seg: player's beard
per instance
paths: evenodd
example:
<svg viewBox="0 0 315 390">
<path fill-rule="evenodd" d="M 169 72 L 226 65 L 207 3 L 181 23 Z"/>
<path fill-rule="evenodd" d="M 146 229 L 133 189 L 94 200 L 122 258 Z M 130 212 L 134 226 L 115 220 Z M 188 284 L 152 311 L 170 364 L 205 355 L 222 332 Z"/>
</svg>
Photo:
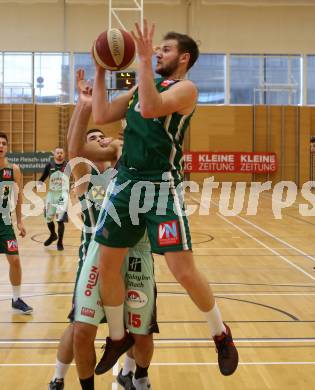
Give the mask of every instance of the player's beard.
<svg viewBox="0 0 315 390">
<path fill-rule="evenodd" d="M 167 65 L 161 68 L 156 70 L 156 73 L 162 76 L 163 77 L 168 77 L 175 73 L 178 67 L 179 61 L 179 57 L 177 57 L 171 62 Z"/>
</svg>

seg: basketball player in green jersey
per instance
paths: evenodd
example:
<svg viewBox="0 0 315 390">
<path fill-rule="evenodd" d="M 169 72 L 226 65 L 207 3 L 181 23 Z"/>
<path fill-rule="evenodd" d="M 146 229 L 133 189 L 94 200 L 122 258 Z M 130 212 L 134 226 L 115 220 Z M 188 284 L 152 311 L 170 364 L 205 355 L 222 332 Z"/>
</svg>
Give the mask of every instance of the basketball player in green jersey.
<svg viewBox="0 0 315 390">
<path fill-rule="evenodd" d="M 11 199 L 12 191 L 15 191 L 16 202 L 15 213 L 16 211 L 17 227 L 22 238 L 26 233 L 22 220 L 21 210 L 22 200 L 22 194 L 21 175 L 20 168 L 15 164 L 8 163 L 6 156 L 8 149 L 8 139 L 5 133 L 0 132 L 0 253 L 5 254 L 9 263 L 9 276 L 13 291 L 12 306 L 13 309 L 23 314 L 31 314 L 33 309 L 20 298 L 21 288 L 22 272 L 18 249 L 18 245 L 12 224 L 11 215 Z"/>
<path fill-rule="evenodd" d="M 111 176 L 106 174 L 106 169 L 112 164 L 103 162 L 111 158 L 116 161 L 120 153 L 120 141 L 115 141 L 108 145 L 104 144 L 104 135 L 100 130 L 92 129 L 86 134 L 86 143 L 82 145 L 83 139 L 91 112 L 91 99 L 87 98 L 82 103 L 82 94 L 80 94 L 78 103 L 72 117 L 68 134 L 68 140 L 69 156 L 73 158 L 70 163 L 74 162 L 72 172 L 77 184 L 76 191 L 81 203 L 84 222 L 79 253 L 79 263 L 75 287 L 75 291 L 80 288 L 79 278 L 83 265 L 87 258 L 88 268 L 97 266 L 94 258 L 88 259 L 87 252 L 105 193 L 105 187 Z M 153 351 L 152 331 L 158 331 L 156 323 L 150 319 L 150 307 L 155 308 L 155 285 L 149 243 L 143 247 L 144 252 L 139 248 L 131 251 L 125 267 L 126 283 L 128 289 L 134 276 L 139 276 L 139 272 L 144 285 L 149 290 L 145 292 L 150 299 L 145 309 L 128 309 L 128 300 L 126 307 L 126 317 L 131 319 L 133 323 L 128 327 L 131 332 L 139 332 L 135 348 L 137 367 L 136 374 L 143 370 L 147 377 L 147 370 L 142 369 L 150 364 Z M 92 379 L 95 363 L 95 356 L 94 343 L 97 327 L 104 316 L 103 309 L 99 307 L 99 295 L 95 294 L 82 304 L 82 298 L 74 306 L 79 306 L 80 322 L 75 324 L 75 334 L 76 356 L 81 357 L 79 372 L 80 381 L 83 389 L 92 389 Z M 54 377 L 49 385 L 49 390 L 62 390 L 64 386 L 64 377 L 73 357 L 73 325 L 69 325 L 65 331 L 60 341 L 58 351 Z M 132 351 L 126 355 L 124 368 L 119 372 L 118 381 L 126 389 L 133 389 L 132 380 L 135 363 Z M 94 169 L 90 164 L 86 164 L 86 160 L 78 163 L 75 159 L 83 155 L 93 158 Z M 84 81 L 84 71 L 78 71 L 78 81 Z M 93 318 L 88 315 L 87 305 L 90 312 L 97 312 Z M 69 314 L 69 319 L 73 321 L 74 311 Z M 148 379 L 144 376 L 137 380 L 140 382 Z M 152 327 L 147 334 L 147 326 Z M 146 313 L 147 322 L 143 321 Z M 82 273 L 90 274 L 83 269 Z M 95 285 L 94 293 L 99 286 Z M 84 277 L 82 285 L 86 285 Z M 146 325 L 140 326 L 141 321 Z M 88 378 L 84 378 L 86 371 Z"/>
<path fill-rule="evenodd" d="M 67 210 L 69 195 L 69 181 L 67 176 L 63 173 L 67 164 L 65 157 L 64 148 L 58 147 L 54 149 L 53 161 L 48 163 L 45 167 L 42 175 L 39 180 L 42 184 L 49 176 L 49 184 L 48 191 L 45 202 L 45 218 L 50 234 L 49 238 L 44 242 L 44 246 L 49 246 L 50 244 L 58 239 L 57 244 L 57 249 L 61 251 L 64 249 L 63 244 L 63 239 L 65 227 L 63 223 L 67 221 Z M 58 236 L 55 231 L 55 226 L 53 220 L 55 216 L 58 226 Z"/>
<path fill-rule="evenodd" d="M 182 164 L 183 160 L 182 149 L 184 135 L 195 109 L 198 93 L 196 86 L 189 80 L 185 79 L 186 72 L 191 68 L 197 59 L 199 52 L 196 42 L 187 35 L 174 32 L 167 33 L 156 51 L 157 64 L 155 72 L 163 77 L 154 81 L 152 66 L 154 25 L 150 28 L 145 20 L 143 34 L 136 23 L 136 32 L 132 33 L 136 44 L 139 64 L 138 69 L 138 87 L 110 102 L 106 99 L 105 70 L 96 64 L 93 91 L 93 104 L 92 108 L 94 121 L 98 124 L 108 123 L 125 117 L 127 121 L 121 164 L 116 180 L 116 185 L 102 214 L 103 224 L 96 233 L 95 240 L 101 244 L 99 266 L 100 291 L 109 325 L 115 324 L 115 333 L 96 369 L 105 372 L 113 366 L 122 352 L 130 345 L 130 335 L 125 332 L 123 321 L 123 306 L 125 291 L 123 280 L 120 272 L 127 249 L 135 244 L 147 228 L 153 252 L 164 254 L 169 268 L 178 282 L 183 286 L 197 307 L 204 313 L 217 349 L 219 367 L 222 375 L 230 375 L 236 370 L 238 363 L 238 356 L 229 327 L 223 323 L 219 309 L 206 279 L 197 269 L 194 262 L 188 220 L 185 213 L 181 183 L 183 179 Z M 116 223 L 109 213 L 111 209 L 116 210 L 120 220 L 120 225 Z M 145 198 L 143 188 L 149 181 L 151 185 L 150 196 Z M 136 187 L 140 198 L 132 204 Z M 138 210 L 138 220 L 133 218 L 134 209 Z"/>
</svg>

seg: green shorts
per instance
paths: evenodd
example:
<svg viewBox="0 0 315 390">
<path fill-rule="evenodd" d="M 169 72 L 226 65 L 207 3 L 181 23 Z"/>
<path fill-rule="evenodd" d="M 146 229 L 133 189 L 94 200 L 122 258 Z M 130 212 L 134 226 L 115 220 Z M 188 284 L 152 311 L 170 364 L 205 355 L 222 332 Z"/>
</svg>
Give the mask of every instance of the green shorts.
<svg viewBox="0 0 315 390">
<path fill-rule="evenodd" d="M 0 225 L 0 253 L 3 253 L 9 255 L 14 255 L 18 254 L 18 245 L 14 231 L 12 225 Z"/>
<path fill-rule="evenodd" d="M 187 250 L 191 250 L 191 239 L 188 221 L 185 211 L 182 188 L 180 182 L 177 186 L 171 182 L 165 182 L 157 183 L 148 181 L 144 181 L 130 173 L 127 169 L 122 167 L 118 173 L 117 177 L 113 185 L 108 188 L 108 192 L 105 197 L 100 214 L 95 239 L 96 241 L 106 246 L 122 248 L 127 247 L 133 247 L 143 235 L 147 228 L 149 238 L 151 245 L 152 252 L 162 254 L 166 252 Z"/>
<path fill-rule="evenodd" d="M 131 333 L 144 335 L 159 331 L 156 319 L 156 287 L 154 277 L 154 269 L 153 260 L 148 241 L 145 236 L 136 247 L 129 249 L 128 255 L 126 256 L 122 271 L 125 280 L 126 290 L 126 295 L 124 307 L 124 314 L 125 326 Z M 98 266 L 99 244 L 93 240 L 89 246 L 88 252 L 81 271 L 77 285 L 75 295 L 75 308 L 74 317 L 76 322 L 81 322 L 97 326 L 104 321 L 105 314 L 99 293 L 98 274 Z"/>
<path fill-rule="evenodd" d="M 52 222 L 55 216 L 57 222 L 67 222 L 67 210 L 68 206 L 69 194 L 67 191 L 61 192 L 57 191 L 48 191 L 45 203 L 45 218 L 47 223 Z"/>
</svg>

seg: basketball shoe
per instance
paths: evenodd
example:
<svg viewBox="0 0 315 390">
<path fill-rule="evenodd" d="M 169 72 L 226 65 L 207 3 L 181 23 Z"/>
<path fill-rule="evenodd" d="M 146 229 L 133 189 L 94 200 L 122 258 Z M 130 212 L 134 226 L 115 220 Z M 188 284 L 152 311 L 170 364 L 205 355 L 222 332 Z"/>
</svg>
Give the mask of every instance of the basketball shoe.
<svg viewBox="0 0 315 390">
<path fill-rule="evenodd" d="M 135 390 L 135 388 L 133 385 L 132 380 L 133 376 L 133 372 L 130 371 L 127 375 L 123 375 L 122 372 L 123 370 L 121 369 L 116 379 L 117 379 L 117 382 L 126 390 Z"/>
<path fill-rule="evenodd" d="M 15 310 L 27 315 L 32 313 L 33 312 L 33 308 L 28 305 L 20 298 L 18 298 L 18 299 L 14 301 L 12 298 L 12 308 Z"/>
<path fill-rule="evenodd" d="M 136 390 L 152 390 L 151 385 L 148 377 L 145 377 L 137 379 L 133 378 L 133 385 L 135 389 Z"/>
<path fill-rule="evenodd" d="M 134 339 L 130 333 L 126 332 L 124 338 L 118 341 L 114 341 L 109 337 L 106 338 L 106 344 L 101 347 L 105 350 L 102 357 L 95 369 L 95 375 L 99 375 L 104 373 L 111 369 L 115 364 L 120 356 L 128 350 L 134 343 Z"/>
<path fill-rule="evenodd" d="M 49 383 L 48 388 L 48 390 L 63 390 L 64 388 L 64 380 L 63 378 L 57 379 L 57 378 L 55 379 Z"/>
<path fill-rule="evenodd" d="M 233 374 L 236 369 L 238 365 L 238 353 L 236 348 L 234 344 L 230 328 L 224 323 L 226 329 L 226 333 L 223 332 L 221 335 L 213 337 L 218 355 L 218 360 L 219 368 L 222 374 L 226 376 Z"/>
</svg>

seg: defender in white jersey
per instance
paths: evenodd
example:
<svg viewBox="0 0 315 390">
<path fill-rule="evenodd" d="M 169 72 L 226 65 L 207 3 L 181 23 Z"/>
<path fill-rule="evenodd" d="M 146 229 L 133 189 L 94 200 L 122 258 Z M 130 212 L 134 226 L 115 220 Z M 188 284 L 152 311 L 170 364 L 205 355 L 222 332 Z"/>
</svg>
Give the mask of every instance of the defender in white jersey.
<svg viewBox="0 0 315 390">
<path fill-rule="evenodd" d="M 67 222 L 67 213 L 69 194 L 69 177 L 64 173 L 67 163 L 65 159 L 65 153 L 63 148 L 57 147 L 54 151 L 53 160 L 46 165 L 42 174 L 39 180 L 42 184 L 49 176 L 48 190 L 45 202 L 45 218 L 50 234 L 49 238 L 44 242 L 44 246 L 48 246 L 53 242 L 57 240 L 57 250 L 63 250 L 63 239 L 65 227 L 63 222 Z M 56 234 L 54 222 L 53 221 L 55 217 L 58 225 L 58 235 Z"/>
</svg>

